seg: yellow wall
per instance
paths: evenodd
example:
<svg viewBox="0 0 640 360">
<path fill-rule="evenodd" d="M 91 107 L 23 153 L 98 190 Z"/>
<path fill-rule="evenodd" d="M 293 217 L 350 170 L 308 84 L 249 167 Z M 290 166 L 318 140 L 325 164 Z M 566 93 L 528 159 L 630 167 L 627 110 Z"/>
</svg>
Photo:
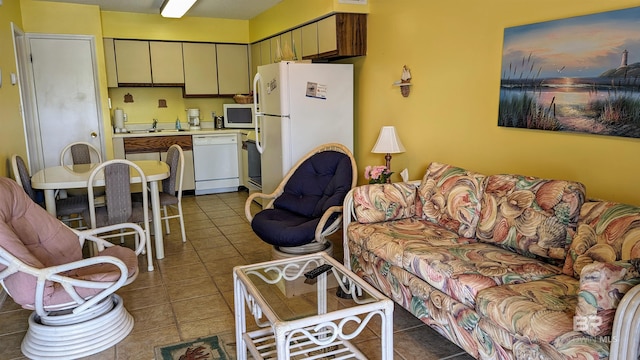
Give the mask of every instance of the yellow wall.
<svg viewBox="0 0 640 360">
<path fill-rule="evenodd" d="M 191 17 L 185 17 L 178 19 L 163 18 L 159 15 L 102 11 L 102 24 L 104 37 L 159 40 L 194 41 L 232 43 L 249 43 L 249 22 L 245 20 L 222 19 Z"/>
<path fill-rule="evenodd" d="M 393 156 L 392 167 L 397 172 L 407 166 L 412 179 L 420 178 L 431 161 L 441 161 L 485 173 L 517 173 L 536 176 L 579 180 L 586 184 L 589 196 L 640 205 L 637 179 L 640 174 L 638 156 L 640 139 L 502 128 L 497 126 L 497 118 L 503 30 L 507 27 L 640 5 L 635 0 L 539 0 L 534 3 L 495 0 L 489 3 L 470 0 L 427 2 L 420 0 L 369 0 L 368 10 L 368 56 L 343 61 L 354 63 L 356 80 L 356 124 L 355 154 L 360 167 L 384 162 L 383 156 L 369 153 L 381 126 L 395 124 L 408 152 Z M 154 18 L 123 21 L 132 14 L 97 13 L 93 6 L 68 5 L 21 0 L 22 18 L 16 0 L 5 0 L 0 9 L 0 40 L 5 50 L 10 42 L 9 21 L 22 21 L 24 31 L 101 34 L 116 37 L 156 38 L 162 34 L 181 32 L 173 40 L 194 40 L 209 25 L 208 21 L 188 19 L 188 28 L 183 33 L 179 22 Z M 237 23 L 208 35 L 206 41 L 252 42 L 334 11 L 344 11 L 336 0 L 316 0 L 301 6 L 299 0 L 284 0 L 279 6 L 248 22 L 248 33 L 241 34 L 243 25 Z M 5 170 L 9 152 L 27 152 L 21 135 L 22 126 L 17 109 L 19 103 L 17 90 L 5 84 L 0 89 L 3 128 L 0 152 Z M 410 97 L 402 97 L 398 88 L 390 85 L 401 77 L 401 67 L 406 64 L 413 75 Z M 170 92 L 143 94 L 134 89 L 134 96 L 154 104 L 157 96 L 167 96 L 170 105 L 180 97 Z M 0 63 L 4 79 L 15 66 L 12 56 L 2 51 Z M 215 108 L 220 105 L 211 99 L 203 108 Z M 104 83 L 104 66 L 101 58 L 101 90 Z M 104 28 L 95 29 L 101 20 Z M 166 112 L 179 110 L 178 105 Z M 99 45 L 99 58 L 103 49 Z"/>
<path fill-rule="evenodd" d="M 0 69 L 2 77 L 2 85 L 0 88 L 0 126 L 1 130 L 0 141 L 0 176 L 4 176 L 11 177 L 10 160 L 12 154 L 17 153 L 25 159 L 27 154 L 23 123 L 20 111 L 20 98 L 18 86 L 11 85 L 10 78 L 11 73 L 17 74 L 17 70 L 13 48 L 13 34 L 11 28 L 12 21 L 18 28 L 22 28 L 22 22 L 20 14 L 20 0 L 5 0 L 0 7 L 0 49 Z"/>
<path fill-rule="evenodd" d="M 428 164 L 433 161 L 449 163 L 487 174 L 498 173 L 519 173 L 527 175 L 578 180 L 586 185 L 588 196 L 636 204 L 640 204 L 640 159 L 640 140 L 617 137 L 504 128 L 497 126 L 503 31 L 506 27 L 630 7 L 639 5 L 637 1 L 627 0 L 598 1 L 540 0 L 533 2 L 519 2 L 510 0 L 478 1 L 369 0 L 370 12 L 368 19 L 368 55 L 356 60 L 357 82 L 356 156 L 360 167 L 384 162 L 382 155 L 369 153 L 382 125 L 395 125 L 408 152 L 393 156 L 392 167 L 397 173 L 407 166 L 412 179 L 421 178 Z M 401 77 L 401 68 L 406 64 L 412 71 L 412 85 L 410 97 L 402 97 L 398 88 L 390 85 Z"/>
<path fill-rule="evenodd" d="M 340 4 L 337 0 L 317 0 L 311 1 L 289 0 L 283 0 L 279 4 L 250 20 L 250 28 L 251 42 L 255 42 L 316 19 L 333 12 L 344 12 L 369 13 L 369 5 Z"/>
<path fill-rule="evenodd" d="M 107 101 L 108 97 L 106 77 L 104 49 L 102 39 L 101 16 L 99 7 L 94 5 L 82 5 L 42 1 L 21 0 L 22 19 L 24 26 L 24 31 L 30 33 L 42 33 L 61 34 L 90 35 L 95 37 L 97 70 L 100 99 L 100 104 L 102 111 L 104 139 L 106 154 L 109 159 L 113 156 L 112 148 L 110 118 Z"/>
</svg>

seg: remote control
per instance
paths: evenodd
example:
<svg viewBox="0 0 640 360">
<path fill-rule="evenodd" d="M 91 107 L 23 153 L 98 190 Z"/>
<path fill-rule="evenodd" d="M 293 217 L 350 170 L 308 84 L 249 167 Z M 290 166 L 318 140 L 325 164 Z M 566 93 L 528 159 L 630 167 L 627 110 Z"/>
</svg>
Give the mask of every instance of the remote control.
<svg viewBox="0 0 640 360">
<path fill-rule="evenodd" d="M 324 264 L 322 265 L 321 265 L 316 268 L 309 271 L 304 274 L 307 279 L 313 279 L 326 272 L 330 270 L 333 266 L 329 264 Z"/>
</svg>

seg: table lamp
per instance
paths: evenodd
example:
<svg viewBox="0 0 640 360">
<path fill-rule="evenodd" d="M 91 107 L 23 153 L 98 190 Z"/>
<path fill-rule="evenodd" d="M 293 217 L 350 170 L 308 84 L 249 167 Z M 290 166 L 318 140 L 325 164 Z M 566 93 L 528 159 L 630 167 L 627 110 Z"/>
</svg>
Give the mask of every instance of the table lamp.
<svg viewBox="0 0 640 360">
<path fill-rule="evenodd" d="M 405 151 L 405 149 L 395 130 L 395 126 L 383 126 L 380 131 L 378 138 L 371 152 L 374 153 L 386 153 L 385 157 L 387 170 L 390 171 L 390 162 L 392 157 L 391 154 L 394 153 L 401 153 Z M 390 179 L 387 179 L 387 182 L 390 182 Z"/>
</svg>

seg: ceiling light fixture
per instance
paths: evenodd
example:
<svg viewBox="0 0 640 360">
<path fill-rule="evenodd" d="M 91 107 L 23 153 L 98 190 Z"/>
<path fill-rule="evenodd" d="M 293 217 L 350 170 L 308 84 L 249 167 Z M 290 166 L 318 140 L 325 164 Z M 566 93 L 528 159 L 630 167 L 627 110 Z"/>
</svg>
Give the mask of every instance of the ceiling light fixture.
<svg viewBox="0 0 640 360">
<path fill-rule="evenodd" d="M 160 8 L 160 12 L 163 17 L 174 18 L 180 18 L 192 7 L 196 0 L 165 0 Z"/>
</svg>

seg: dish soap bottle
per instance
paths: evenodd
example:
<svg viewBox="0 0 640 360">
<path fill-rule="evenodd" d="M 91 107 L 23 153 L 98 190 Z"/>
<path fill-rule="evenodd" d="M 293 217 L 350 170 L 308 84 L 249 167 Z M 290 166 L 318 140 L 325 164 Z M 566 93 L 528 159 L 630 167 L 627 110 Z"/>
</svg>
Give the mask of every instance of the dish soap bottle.
<svg viewBox="0 0 640 360">
<path fill-rule="evenodd" d="M 177 130 L 181 130 L 181 124 L 178 116 L 176 119 L 175 125 L 175 129 Z"/>
</svg>

